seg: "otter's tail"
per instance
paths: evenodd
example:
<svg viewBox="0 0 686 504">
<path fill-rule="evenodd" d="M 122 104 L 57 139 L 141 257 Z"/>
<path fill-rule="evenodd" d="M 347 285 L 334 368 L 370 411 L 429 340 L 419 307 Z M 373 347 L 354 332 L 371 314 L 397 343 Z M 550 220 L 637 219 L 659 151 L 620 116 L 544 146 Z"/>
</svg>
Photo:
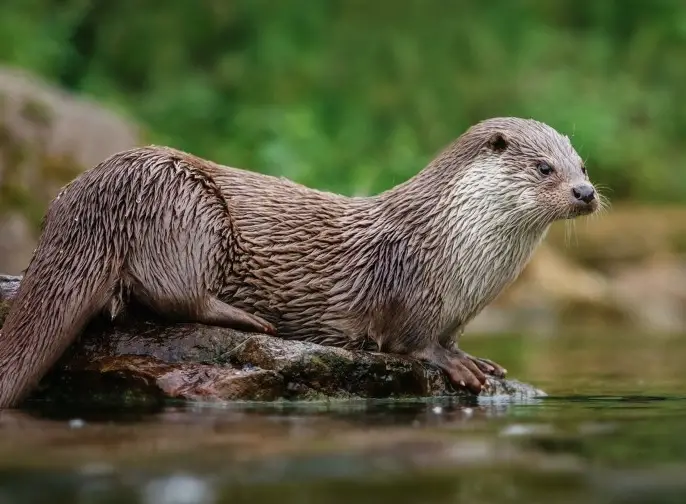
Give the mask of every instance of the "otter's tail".
<svg viewBox="0 0 686 504">
<path fill-rule="evenodd" d="M 83 216 L 68 206 L 53 204 L 34 255 L 12 303 L 12 307 L 0 332 L 0 408 L 14 406 L 23 399 L 56 362 L 96 312 L 102 309 L 112 295 L 117 276 L 116 263 L 107 257 L 114 252 L 103 235 L 93 241 L 93 222 L 78 222 L 80 218 L 85 221 L 99 218 L 93 215 Z M 90 230 L 90 240 L 86 233 Z"/>
</svg>

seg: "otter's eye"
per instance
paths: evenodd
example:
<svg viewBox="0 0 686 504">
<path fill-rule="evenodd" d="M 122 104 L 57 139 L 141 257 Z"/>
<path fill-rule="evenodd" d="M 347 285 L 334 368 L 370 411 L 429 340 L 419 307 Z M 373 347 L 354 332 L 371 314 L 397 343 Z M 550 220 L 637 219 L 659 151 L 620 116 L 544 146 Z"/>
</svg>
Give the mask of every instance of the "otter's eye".
<svg viewBox="0 0 686 504">
<path fill-rule="evenodd" d="M 583 165 L 581 166 L 582 172 L 585 176 L 587 174 L 587 170 L 585 166 Z"/>
<path fill-rule="evenodd" d="M 549 175 L 554 171 L 552 167 L 547 163 L 543 161 L 542 161 L 537 164 L 537 168 L 539 172 L 543 175 Z"/>
</svg>

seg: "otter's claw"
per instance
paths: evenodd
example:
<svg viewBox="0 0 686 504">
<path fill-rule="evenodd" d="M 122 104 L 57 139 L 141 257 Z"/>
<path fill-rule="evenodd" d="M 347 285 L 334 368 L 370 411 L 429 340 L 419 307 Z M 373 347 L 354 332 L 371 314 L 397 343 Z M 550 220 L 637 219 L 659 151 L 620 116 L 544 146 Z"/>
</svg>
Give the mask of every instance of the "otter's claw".
<svg viewBox="0 0 686 504">
<path fill-rule="evenodd" d="M 473 362 L 483 373 L 494 376 L 498 378 L 503 378 L 507 375 L 507 370 L 493 361 L 488 359 L 475 357 L 461 350 L 454 350 L 454 354 L 458 355 L 462 359 L 467 359 Z"/>
<path fill-rule="evenodd" d="M 502 377 L 506 371 L 500 366 L 489 360 L 476 358 L 458 349 L 449 349 L 436 345 L 413 355 L 437 366 L 446 373 L 455 388 L 465 389 L 477 395 L 484 389 L 488 387 L 487 375 Z"/>
<path fill-rule="evenodd" d="M 454 387 L 458 388 L 465 389 L 475 394 L 479 394 L 483 388 L 486 381 L 486 376 L 471 360 L 458 357 L 452 357 L 440 362 L 436 364 L 447 374 Z"/>
</svg>

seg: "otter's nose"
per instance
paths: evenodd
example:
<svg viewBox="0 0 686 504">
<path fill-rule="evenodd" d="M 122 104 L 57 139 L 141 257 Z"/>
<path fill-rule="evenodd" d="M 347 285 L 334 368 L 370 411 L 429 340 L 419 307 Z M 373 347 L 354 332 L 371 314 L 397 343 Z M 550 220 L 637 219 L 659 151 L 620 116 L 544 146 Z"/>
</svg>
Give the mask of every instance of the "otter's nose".
<svg viewBox="0 0 686 504">
<path fill-rule="evenodd" d="M 595 196 L 595 191 L 593 186 L 586 183 L 573 186 L 572 191 L 574 198 L 585 203 L 589 203 L 594 200 Z"/>
</svg>

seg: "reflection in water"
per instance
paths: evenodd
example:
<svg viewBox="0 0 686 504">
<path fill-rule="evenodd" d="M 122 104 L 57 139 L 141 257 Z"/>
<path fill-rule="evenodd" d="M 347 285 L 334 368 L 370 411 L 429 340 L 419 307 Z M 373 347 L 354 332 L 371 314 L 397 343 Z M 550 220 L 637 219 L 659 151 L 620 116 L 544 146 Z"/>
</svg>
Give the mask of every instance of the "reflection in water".
<svg viewBox="0 0 686 504">
<path fill-rule="evenodd" d="M 449 400 L 405 401 L 342 401 L 314 403 L 174 405 L 123 410 L 59 408 L 44 406 L 0 413 L 0 503 L 162 503 L 309 502 L 430 503 L 449 502 L 683 502 L 686 497 L 686 442 L 681 434 L 686 416 L 686 396 L 683 392 L 686 341 L 680 339 L 656 342 L 646 337 L 573 335 L 543 340 L 508 337 L 472 341 L 468 350 L 507 364 L 511 375 L 539 386 L 552 395 L 527 403 L 484 401 L 461 404 Z"/>
</svg>

